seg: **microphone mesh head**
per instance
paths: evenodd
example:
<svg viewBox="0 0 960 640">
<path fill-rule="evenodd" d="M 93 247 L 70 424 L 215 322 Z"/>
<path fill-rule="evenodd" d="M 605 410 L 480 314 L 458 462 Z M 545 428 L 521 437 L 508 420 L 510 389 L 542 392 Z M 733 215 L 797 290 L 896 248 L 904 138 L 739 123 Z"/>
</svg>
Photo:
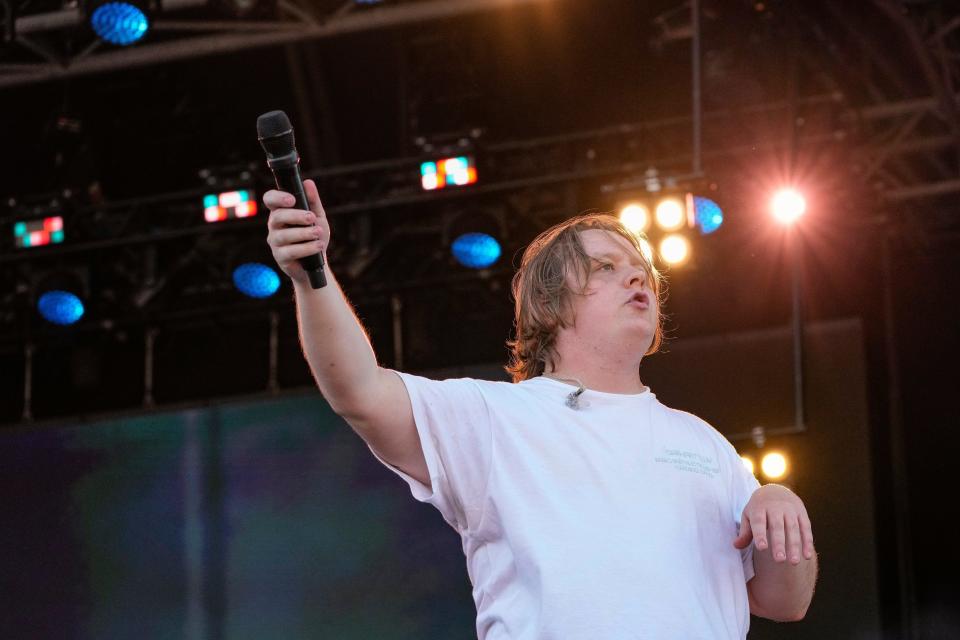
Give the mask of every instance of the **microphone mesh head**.
<svg viewBox="0 0 960 640">
<path fill-rule="evenodd" d="M 258 137 L 263 148 L 269 158 L 278 158 L 295 152 L 295 141 L 292 126 L 285 112 L 278 110 L 260 115 L 257 120 Z"/>
<path fill-rule="evenodd" d="M 288 117 L 284 111 L 280 110 L 275 110 L 260 115 L 257 120 L 257 127 L 258 137 L 263 138 L 275 137 L 292 131 L 292 126 Z"/>
</svg>

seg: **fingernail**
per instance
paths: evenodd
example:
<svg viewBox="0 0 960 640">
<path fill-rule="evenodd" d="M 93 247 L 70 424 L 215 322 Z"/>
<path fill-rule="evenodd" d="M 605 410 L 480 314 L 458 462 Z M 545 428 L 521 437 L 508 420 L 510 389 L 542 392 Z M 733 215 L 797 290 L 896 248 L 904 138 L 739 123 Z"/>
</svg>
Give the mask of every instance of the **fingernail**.
<svg viewBox="0 0 960 640">
<path fill-rule="evenodd" d="M 785 558 L 785 554 L 782 552 L 778 552 L 776 555 L 776 556 L 778 560 L 782 560 Z"/>
</svg>

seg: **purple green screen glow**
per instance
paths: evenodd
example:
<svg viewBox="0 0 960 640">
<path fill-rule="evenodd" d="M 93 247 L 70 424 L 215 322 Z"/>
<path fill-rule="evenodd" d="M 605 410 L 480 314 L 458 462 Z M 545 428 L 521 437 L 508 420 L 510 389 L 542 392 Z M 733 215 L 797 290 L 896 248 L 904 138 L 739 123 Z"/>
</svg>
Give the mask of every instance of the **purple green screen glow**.
<svg viewBox="0 0 960 640">
<path fill-rule="evenodd" d="M 471 637 L 474 611 L 458 537 L 432 508 L 413 501 L 405 485 L 377 463 L 354 433 L 315 396 L 252 404 L 218 407 L 5 434 L 0 447 L 0 490 L 6 511 L 0 539 L 4 599 L 0 600 L 0 624 L 6 637 L 128 638 L 141 636 L 179 638 L 440 638 Z"/>
</svg>

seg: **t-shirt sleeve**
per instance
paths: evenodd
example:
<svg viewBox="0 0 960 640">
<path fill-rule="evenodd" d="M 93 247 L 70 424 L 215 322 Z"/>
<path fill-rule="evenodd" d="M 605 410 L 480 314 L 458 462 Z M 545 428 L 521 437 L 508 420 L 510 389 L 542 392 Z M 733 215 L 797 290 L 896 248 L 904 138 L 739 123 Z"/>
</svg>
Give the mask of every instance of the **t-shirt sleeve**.
<svg viewBox="0 0 960 640">
<path fill-rule="evenodd" d="M 474 529 L 478 525 L 483 511 L 490 472 L 492 448 L 492 432 L 490 416 L 485 397 L 478 382 L 468 378 L 437 381 L 401 372 L 395 372 L 404 383 L 410 399 L 417 431 L 432 485 L 427 486 L 383 460 L 371 449 L 377 459 L 407 482 L 415 499 L 432 505 L 438 509 L 446 521 L 460 533 Z"/>
<path fill-rule="evenodd" d="M 731 459 L 732 479 L 731 477 L 732 517 L 739 527 L 744 509 L 751 496 L 760 485 L 754 475 L 747 470 L 733 446 L 728 444 L 728 449 Z M 740 551 L 745 581 L 751 580 L 755 575 L 753 561 L 754 545 L 750 544 L 744 549 Z"/>
</svg>

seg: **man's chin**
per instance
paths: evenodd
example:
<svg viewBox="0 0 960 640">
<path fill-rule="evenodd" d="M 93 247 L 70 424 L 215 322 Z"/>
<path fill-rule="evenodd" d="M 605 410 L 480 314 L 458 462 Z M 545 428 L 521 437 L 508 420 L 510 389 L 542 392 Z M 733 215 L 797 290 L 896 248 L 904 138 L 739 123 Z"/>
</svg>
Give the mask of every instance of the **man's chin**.
<svg viewBox="0 0 960 640">
<path fill-rule="evenodd" d="M 653 343 L 656 327 L 651 321 L 644 323 L 638 323 L 622 333 L 623 344 L 625 348 L 636 346 L 638 349 L 642 346 L 642 352 L 645 354 Z"/>
</svg>

